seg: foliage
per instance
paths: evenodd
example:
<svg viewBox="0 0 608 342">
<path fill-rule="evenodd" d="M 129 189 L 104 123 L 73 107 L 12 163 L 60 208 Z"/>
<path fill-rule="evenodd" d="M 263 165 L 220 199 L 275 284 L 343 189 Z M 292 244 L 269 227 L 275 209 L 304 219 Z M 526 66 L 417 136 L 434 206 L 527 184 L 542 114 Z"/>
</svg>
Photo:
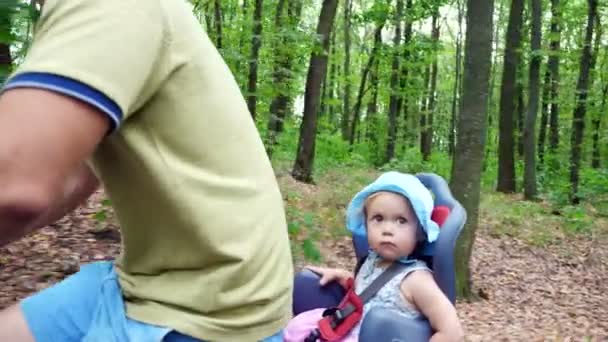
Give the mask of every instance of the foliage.
<svg viewBox="0 0 608 342">
<path fill-rule="evenodd" d="M 36 6 L 33 2 L 28 3 L 18 0 L 0 0 L 0 44 L 5 44 L 12 48 L 12 60 L 19 62 L 27 50 L 30 38 L 31 28 L 38 16 L 38 11 Z M 0 66 L 0 84 L 2 84 L 11 71 L 11 66 Z"/>
</svg>

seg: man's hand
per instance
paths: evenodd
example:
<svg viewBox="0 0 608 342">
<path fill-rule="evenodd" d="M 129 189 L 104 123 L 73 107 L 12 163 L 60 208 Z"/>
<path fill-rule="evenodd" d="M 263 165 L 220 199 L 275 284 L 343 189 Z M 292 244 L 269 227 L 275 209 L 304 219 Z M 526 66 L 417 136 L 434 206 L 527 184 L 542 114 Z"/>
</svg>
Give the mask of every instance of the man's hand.
<svg viewBox="0 0 608 342">
<path fill-rule="evenodd" d="M 305 268 L 309 269 L 314 272 L 321 276 L 320 283 L 321 286 L 325 286 L 327 284 L 331 282 L 336 281 L 343 287 L 347 287 L 346 283 L 348 279 L 354 277 L 352 273 L 348 271 L 341 269 L 328 268 L 313 266 L 306 266 Z"/>
<path fill-rule="evenodd" d="M 0 247 L 36 229 L 51 223 L 76 205 L 74 199 L 81 200 L 83 193 L 74 189 L 94 189 L 95 182 L 84 162 L 92 153 L 109 129 L 109 119 L 96 109 L 80 101 L 47 90 L 19 88 L 7 91 L 0 96 Z"/>
</svg>

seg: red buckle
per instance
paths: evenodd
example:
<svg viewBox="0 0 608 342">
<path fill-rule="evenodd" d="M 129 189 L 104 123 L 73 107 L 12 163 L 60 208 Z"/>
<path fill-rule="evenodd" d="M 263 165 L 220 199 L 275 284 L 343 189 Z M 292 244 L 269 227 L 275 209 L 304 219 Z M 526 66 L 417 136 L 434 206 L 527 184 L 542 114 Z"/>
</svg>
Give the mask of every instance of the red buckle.
<svg viewBox="0 0 608 342">
<path fill-rule="evenodd" d="M 363 311 L 363 304 L 361 300 L 354 291 L 353 281 L 352 278 L 347 281 L 348 287 L 348 291 L 339 305 L 337 310 L 320 320 L 318 324 L 321 337 L 324 341 L 335 341 L 347 335 L 358 323 L 361 319 Z M 345 317 L 338 317 L 341 313 L 340 309 L 344 309 L 348 305 L 352 306 L 355 310 L 353 312 Z"/>
</svg>

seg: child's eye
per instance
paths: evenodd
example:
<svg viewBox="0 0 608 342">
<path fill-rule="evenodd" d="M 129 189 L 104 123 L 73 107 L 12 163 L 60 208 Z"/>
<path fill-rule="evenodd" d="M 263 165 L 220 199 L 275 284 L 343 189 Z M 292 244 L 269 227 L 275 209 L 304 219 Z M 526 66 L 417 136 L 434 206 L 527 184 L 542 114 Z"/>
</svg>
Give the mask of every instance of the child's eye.
<svg viewBox="0 0 608 342">
<path fill-rule="evenodd" d="M 406 224 L 408 222 L 406 218 L 401 217 L 399 218 L 398 219 L 398 223 L 401 224 Z"/>
<path fill-rule="evenodd" d="M 381 222 L 383 219 L 384 218 L 380 215 L 376 215 L 372 217 L 372 221 L 374 221 Z"/>
</svg>

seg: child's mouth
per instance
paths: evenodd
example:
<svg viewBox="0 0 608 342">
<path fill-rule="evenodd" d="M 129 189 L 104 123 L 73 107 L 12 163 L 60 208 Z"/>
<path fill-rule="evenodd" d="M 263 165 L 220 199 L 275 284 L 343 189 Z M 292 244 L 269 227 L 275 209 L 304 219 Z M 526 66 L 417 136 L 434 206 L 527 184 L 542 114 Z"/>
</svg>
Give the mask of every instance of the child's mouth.
<svg viewBox="0 0 608 342">
<path fill-rule="evenodd" d="M 384 248 L 389 248 L 393 249 L 397 247 L 396 246 L 394 243 L 390 242 L 382 242 L 381 241 L 380 246 Z"/>
</svg>

